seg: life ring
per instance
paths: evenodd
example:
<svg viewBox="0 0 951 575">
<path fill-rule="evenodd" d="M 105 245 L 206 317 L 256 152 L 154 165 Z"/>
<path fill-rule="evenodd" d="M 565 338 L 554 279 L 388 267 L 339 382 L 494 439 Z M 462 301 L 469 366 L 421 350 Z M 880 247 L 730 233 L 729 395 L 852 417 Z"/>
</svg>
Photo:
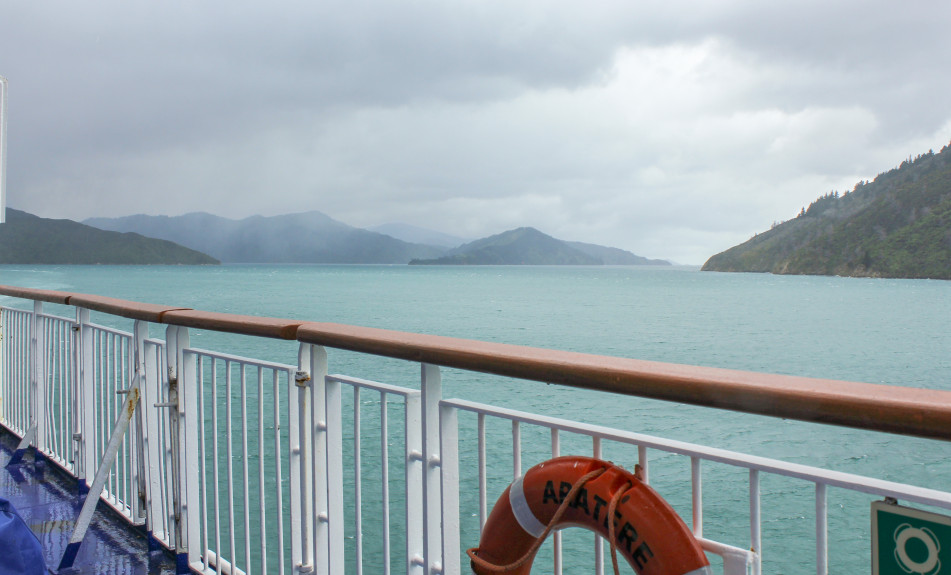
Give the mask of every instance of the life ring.
<svg viewBox="0 0 951 575">
<path fill-rule="evenodd" d="M 549 460 L 533 467 L 509 486 L 496 503 L 483 529 L 479 547 L 469 550 L 473 572 L 479 575 L 494 573 L 528 574 L 538 548 L 550 532 L 570 526 L 579 526 L 594 531 L 612 542 L 612 558 L 617 571 L 616 549 L 639 575 L 712 575 L 710 565 L 698 541 L 680 517 L 660 495 L 630 472 L 609 462 L 587 457 L 566 456 Z M 615 521 L 609 525 L 608 516 L 613 509 Z"/>
</svg>

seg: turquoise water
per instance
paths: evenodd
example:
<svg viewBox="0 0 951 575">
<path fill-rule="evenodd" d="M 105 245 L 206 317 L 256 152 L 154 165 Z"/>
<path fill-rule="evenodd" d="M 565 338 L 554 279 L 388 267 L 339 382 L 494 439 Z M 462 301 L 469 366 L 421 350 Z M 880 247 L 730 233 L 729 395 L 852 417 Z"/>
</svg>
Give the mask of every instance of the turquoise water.
<svg viewBox="0 0 951 575">
<path fill-rule="evenodd" d="M 0 267 L 0 283 L 86 293 L 223 312 L 335 322 L 660 361 L 951 390 L 951 348 L 946 327 L 951 314 L 951 282 L 701 273 L 694 268 L 614 267 L 229 266 L 214 267 Z M 617 398 L 525 382 L 514 382 L 448 370 L 443 374 L 444 396 L 464 398 L 892 480 L 951 491 L 951 449 L 944 443 L 804 424 L 626 397 Z M 814 571 L 812 486 L 769 477 L 763 481 L 765 573 L 794 573 Z M 868 498 L 829 491 L 832 572 L 868 572 Z M 705 534 L 742 546 L 748 542 L 745 474 L 710 466 L 705 472 L 704 485 L 723 496 L 706 495 Z M 331 371 L 409 386 L 417 385 L 419 367 L 395 362 L 378 362 L 330 350 Z M 296 363 L 296 347 L 291 343 L 257 341 L 193 332 L 191 343 L 286 363 Z M 688 518 L 690 496 L 681 489 L 690 476 L 683 461 L 658 456 L 651 469 L 653 483 Z M 525 468 L 544 458 L 548 435 L 531 444 L 531 432 L 526 432 Z M 605 455 L 629 465 L 635 459 L 622 449 L 606 445 Z M 590 445 L 566 439 L 561 451 L 590 452 Z M 507 428 L 490 430 L 508 450 Z M 591 545 L 586 539 L 577 545 L 582 556 Z M 501 490 L 506 480 L 499 476 L 492 487 Z"/>
</svg>

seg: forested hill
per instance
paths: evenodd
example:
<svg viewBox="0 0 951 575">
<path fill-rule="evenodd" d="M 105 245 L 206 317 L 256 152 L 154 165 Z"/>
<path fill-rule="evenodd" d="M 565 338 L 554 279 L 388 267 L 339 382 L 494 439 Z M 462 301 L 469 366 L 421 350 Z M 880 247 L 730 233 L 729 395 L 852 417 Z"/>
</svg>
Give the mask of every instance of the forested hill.
<svg viewBox="0 0 951 575">
<path fill-rule="evenodd" d="M 606 264 L 621 265 L 671 265 L 665 260 L 650 260 L 620 249 L 577 242 L 566 242 L 547 235 L 534 228 L 522 227 L 468 243 L 451 250 L 441 258 L 423 260 L 417 259 L 410 262 L 411 265 L 602 265 Z"/>
<path fill-rule="evenodd" d="M 217 260 L 203 253 L 189 249 L 169 241 L 148 238 L 136 233 L 121 233 L 102 230 L 72 221 L 41 218 L 25 212 L 6 208 L 6 222 L 0 225 L 0 263 L 7 264 L 219 264 Z"/>
<path fill-rule="evenodd" d="M 902 162 L 899 167 L 880 174 L 871 182 L 859 182 L 852 191 L 842 194 L 832 192 L 817 199 L 794 219 L 781 223 L 741 244 L 712 257 L 703 266 L 703 270 L 870 277 L 951 279 L 951 146 L 945 146 L 940 153 L 929 152 Z"/>
</svg>

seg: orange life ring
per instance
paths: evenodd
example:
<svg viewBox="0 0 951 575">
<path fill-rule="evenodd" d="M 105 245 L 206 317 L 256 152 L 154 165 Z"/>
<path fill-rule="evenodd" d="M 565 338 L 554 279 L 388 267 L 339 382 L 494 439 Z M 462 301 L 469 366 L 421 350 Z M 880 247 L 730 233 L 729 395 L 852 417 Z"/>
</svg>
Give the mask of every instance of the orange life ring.
<svg viewBox="0 0 951 575">
<path fill-rule="evenodd" d="M 550 531 L 572 526 L 580 526 L 596 532 L 611 541 L 613 535 L 612 556 L 615 548 L 639 575 L 710 575 L 712 571 L 700 544 L 680 517 L 660 495 L 630 472 L 609 462 L 587 457 L 567 456 L 553 459 L 534 466 L 508 487 L 498 500 L 486 522 L 478 548 L 468 550 L 476 575 L 495 573 L 529 574 L 538 547 Z M 609 526 L 608 517 L 611 507 L 616 520 Z"/>
</svg>

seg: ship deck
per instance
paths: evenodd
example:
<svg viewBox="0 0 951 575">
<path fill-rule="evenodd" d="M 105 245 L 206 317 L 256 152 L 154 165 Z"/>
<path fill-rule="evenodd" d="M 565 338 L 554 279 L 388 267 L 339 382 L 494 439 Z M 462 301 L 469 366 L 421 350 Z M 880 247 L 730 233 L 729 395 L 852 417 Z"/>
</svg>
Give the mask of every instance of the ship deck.
<svg viewBox="0 0 951 575">
<path fill-rule="evenodd" d="M 35 451 L 31 449 L 19 464 L 7 467 L 19 441 L 14 435 L 0 427 L 0 496 L 9 500 L 23 519 L 40 541 L 48 569 L 54 570 L 60 562 L 84 500 L 79 494 L 78 482 L 61 471 L 55 464 L 35 455 Z M 175 574 L 175 561 L 162 549 L 150 552 L 146 535 L 118 518 L 105 505 L 99 505 L 75 563 L 71 569 L 60 571 L 64 574 Z"/>
</svg>

